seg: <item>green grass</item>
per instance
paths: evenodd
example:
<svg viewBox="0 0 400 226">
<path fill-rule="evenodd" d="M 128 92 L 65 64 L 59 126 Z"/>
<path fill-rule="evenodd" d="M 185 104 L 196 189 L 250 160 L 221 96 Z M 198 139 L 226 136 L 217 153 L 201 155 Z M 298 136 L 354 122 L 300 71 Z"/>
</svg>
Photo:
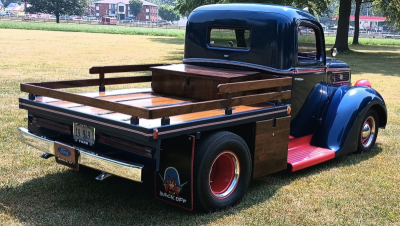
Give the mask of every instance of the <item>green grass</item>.
<svg viewBox="0 0 400 226">
<path fill-rule="evenodd" d="M 17 126 L 26 126 L 27 111 L 18 108 L 18 98 L 28 95 L 19 91 L 19 83 L 24 82 L 97 78 L 87 73 L 90 66 L 170 62 L 179 63 L 183 56 L 183 38 L 61 32 L 14 30 L 0 29 L 0 158 L 0 225 L 400 225 L 400 73 L 397 66 L 400 61 L 400 47 L 363 45 L 351 46 L 352 51 L 337 56 L 351 65 L 353 82 L 363 78 L 369 79 L 376 90 L 381 93 L 387 105 L 389 120 L 385 130 L 380 130 L 376 146 L 371 152 L 344 156 L 322 164 L 294 173 L 278 173 L 251 182 L 248 192 L 240 204 L 233 208 L 210 214 L 191 213 L 159 201 L 155 200 L 152 184 L 142 184 L 115 177 L 99 182 L 93 179 L 99 173 L 94 171 L 76 172 L 56 164 L 53 159 L 44 160 L 38 157 L 40 153 L 18 141 L 16 134 Z"/>
<path fill-rule="evenodd" d="M 166 36 L 175 37 L 184 37 L 186 31 L 182 30 L 173 29 L 151 28 L 132 27 L 128 27 L 105 25 L 95 25 L 77 24 L 73 24 L 39 23 L 28 22 L 14 21 L 0 21 L 0 28 L 7 29 L 13 29 L 36 30 L 56 31 L 77 32 L 98 33 L 113 34 L 136 35 Z"/>
<path fill-rule="evenodd" d="M 400 39 L 392 39 L 374 38 L 359 38 L 359 44 L 366 45 L 391 45 L 400 46 Z M 325 37 L 326 44 L 334 44 L 335 42 L 335 37 Z M 350 36 L 347 43 L 352 44 L 353 40 L 352 36 L 351 38 Z"/>
</svg>

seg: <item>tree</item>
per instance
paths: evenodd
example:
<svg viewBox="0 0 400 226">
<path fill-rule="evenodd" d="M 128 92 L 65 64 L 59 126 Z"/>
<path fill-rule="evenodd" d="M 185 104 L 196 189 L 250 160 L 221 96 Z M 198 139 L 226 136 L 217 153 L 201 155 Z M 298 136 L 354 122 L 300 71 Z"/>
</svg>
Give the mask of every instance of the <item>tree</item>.
<svg viewBox="0 0 400 226">
<path fill-rule="evenodd" d="M 147 1 L 160 6 L 163 5 L 167 5 L 176 6 L 176 0 L 147 0 Z"/>
<path fill-rule="evenodd" d="M 400 0 L 374 0 L 373 5 L 377 6 L 377 8 L 381 11 L 383 16 L 387 17 L 386 21 L 388 22 L 390 26 L 397 30 L 400 30 Z"/>
<path fill-rule="evenodd" d="M 339 12 L 338 27 L 337 31 L 335 44 L 334 47 L 337 48 L 338 52 L 342 52 L 347 51 L 349 50 L 348 43 L 348 35 L 349 23 L 351 8 L 351 0 L 340 0 Z"/>
<path fill-rule="evenodd" d="M 186 15 L 191 12 L 196 8 L 203 5 L 220 3 L 223 1 L 221 0 L 177 0 L 177 3 L 176 8 L 181 15 Z"/>
<path fill-rule="evenodd" d="M 179 14 L 175 11 L 175 7 L 174 6 L 166 5 L 161 5 L 159 8 L 158 13 L 159 11 L 159 16 L 163 19 L 169 21 L 175 21 L 180 19 Z"/>
<path fill-rule="evenodd" d="M 90 3 L 86 0 L 26 0 L 26 3 L 32 5 L 25 10 L 25 11 L 31 13 L 41 13 L 54 14 L 56 17 L 56 22 L 59 23 L 59 19 L 60 15 L 83 15 L 84 12 L 89 4 Z"/>
<path fill-rule="evenodd" d="M 359 44 L 358 40 L 359 38 L 359 21 L 360 11 L 362 0 L 355 0 L 356 5 L 355 10 L 355 24 L 353 42 L 352 44 L 355 45 L 355 44 Z"/>
<path fill-rule="evenodd" d="M 3 3 L 4 7 L 6 7 L 11 3 L 16 3 L 21 4 L 21 0 L 4 0 Z"/>
<path fill-rule="evenodd" d="M 355 8 L 354 12 L 355 18 L 355 24 L 353 41 L 352 45 L 357 44 L 359 44 L 358 40 L 359 38 L 359 18 L 361 14 L 365 15 L 365 12 L 367 15 L 373 15 L 372 10 L 369 10 L 369 8 L 374 8 L 373 7 L 371 7 L 371 3 L 375 0 L 355 0 Z M 362 12 L 362 3 L 365 6 L 367 3 L 367 7 L 363 7 L 364 8 L 364 12 Z M 370 12 L 370 13 L 367 12 L 371 11 Z M 366 9 L 366 12 L 365 11 Z"/>
<path fill-rule="evenodd" d="M 192 11 L 196 8 L 200 6 L 209 4 L 226 3 L 240 2 L 241 3 L 245 2 L 260 3 L 268 3 L 286 5 L 290 5 L 295 7 L 302 8 L 308 7 L 311 13 L 315 15 L 319 15 L 325 10 L 326 10 L 329 4 L 330 0 L 177 0 L 177 5 L 176 7 L 180 14 L 184 15 Z"/>
<path fill-rule="evenodd" d="M 140 0 L 130 0 L 129 3 L 130 10 L 133 15 L 135 16 L 135 17 L 137 21 L 137 19 L 138 14 L 142 11 L 143 6 L 143 2 Z"/>
<path fill-rule="evenodd" d="M 373 12 L 369 14 L 370 15 L 374 13 L 375 12 L 377 12 L 387 17 L 387 21 L 390 25 L 396 29 L 400 30 L 400 0 L 392 0 L 388 1 L 382 0 L 355 0 L 356 5 L 355 10 L 355 30 L 354 34 L 353 43 L 351 44 L 359 44 L 358 40 L 359 38 L 359 16 L 361 15 L 360 10 L 361 12 L 361 5 L 362 3 L 367 4 L 368 2 L 369 7 L 365 7 L 368 9 L 371 8 L 371 2 L 372 4 L 372 8 L 374 8 Z"/>
</svg>

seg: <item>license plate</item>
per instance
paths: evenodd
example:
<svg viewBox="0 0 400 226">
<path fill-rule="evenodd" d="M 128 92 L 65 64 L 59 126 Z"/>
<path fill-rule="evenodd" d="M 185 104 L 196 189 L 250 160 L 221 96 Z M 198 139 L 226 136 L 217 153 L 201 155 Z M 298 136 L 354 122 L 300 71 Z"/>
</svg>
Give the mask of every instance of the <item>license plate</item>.
<svg viewBox="0 0 400 226">
<path fill-rule="evenodd" d="M 79 164 L 78 160 L 79 156 L 79 152 L 74 148 L 70 146 L 56 142 L 55 143 L 54 148 L 55 158 L 57 163 L 71 168 L 78 171 L 79 169 Z"/>
<path fill-rule="evenodd" d="M 95 142 L 95 129 L 96 128 L 77 123 L 73 123 L 73 137 L 75 141 L 88 145 L 92 146 Z"/>
</svg>

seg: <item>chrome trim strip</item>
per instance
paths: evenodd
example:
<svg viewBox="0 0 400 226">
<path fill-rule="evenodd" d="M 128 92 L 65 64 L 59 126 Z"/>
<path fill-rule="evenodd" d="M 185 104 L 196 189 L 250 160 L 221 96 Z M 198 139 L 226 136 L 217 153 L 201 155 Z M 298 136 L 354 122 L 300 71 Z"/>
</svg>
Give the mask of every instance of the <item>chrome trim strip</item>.
<svg viewBox="0 0 400 226">
<path fill-rule="evenodd" d="M 126 163 L 115 160 L 108 158 L 96 155 L 90 151 L 78 147 L 74 147 L 80 154 L 79 160 L 79 164 L 83 165 L 118 176 L 138 182 L 142 182 L 142 172 L 143 166 Z M 24 127 L 18 127 L 18 137 L 20 141 L 41 151 L 43 151 L 54 155 L 54 141 L 46 138 L 40 137 L 36 135 L 31 133 Z"/>
<path fill-rule="evenodd" d="M 238 66 L 256 69 L 271 72 L 283 74 L 290 74 L 290 75 L 294 74 L 294 70 L 293 72 L 292 69 L 285 70 L 277 69 L 265 66 L 254 64 L 244 62 L 234 61 L 225 60 L 201 58 L 185 58 L 184 60 L 183 58 L 183 63 L 207 63 L 220 64 L 224 64 Z"/>
<path fill-rule="evenodd" d="M 325 72 L 325 67 L 323 66 L 319 66 L 321 67 L 313 69 L 307 68 L 292 68 L 294 67 L 285 70 L 283 69 L 277 69 L 261 65 L 254 64 L 243 62 L 225 60 L 200 58 L 185 58 L 184 60 L 183 58 L 183 63 L 202 63 L 221 64 L 225 64 L 229 65 L 245 67 L 260 70 L 276 73 L 288 75 L 295 75 L 312 73 Z"/>
</svg>

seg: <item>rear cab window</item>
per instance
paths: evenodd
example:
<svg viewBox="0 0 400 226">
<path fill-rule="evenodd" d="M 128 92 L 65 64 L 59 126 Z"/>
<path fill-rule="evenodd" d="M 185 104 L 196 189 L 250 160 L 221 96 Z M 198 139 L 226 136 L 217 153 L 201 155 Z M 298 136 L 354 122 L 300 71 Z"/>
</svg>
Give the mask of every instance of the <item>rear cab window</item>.
<svg viewBox="0 0 400 226">
<path fill-rule="evenodd" d="M 248 28 L 227 28 L 213 27 L 209 29 L 208 46 L 211 47 L 218 47 L 236 49 L 250 49 L 251 43 L 251 30 Z"/>
</svg>

